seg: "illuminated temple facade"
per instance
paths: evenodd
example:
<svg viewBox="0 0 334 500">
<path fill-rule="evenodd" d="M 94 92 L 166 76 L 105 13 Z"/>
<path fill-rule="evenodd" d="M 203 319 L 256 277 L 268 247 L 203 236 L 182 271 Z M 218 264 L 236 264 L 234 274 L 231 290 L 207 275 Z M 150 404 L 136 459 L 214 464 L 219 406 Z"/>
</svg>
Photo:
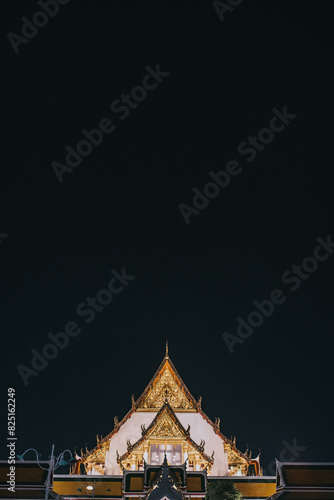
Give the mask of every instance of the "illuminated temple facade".
<svg viewBox="0 0 334 500">
<path fill-rule="evenodd" d="M 104 438 L 98 441 L 96 447 L 82 455 L 75 466 L 74 474 L 120 476 L 129 471 L 143 471 L 149 466 L 161 466 L 166 458 L 170 466 L 183 466 L 187 472 L 204 471 L 210 477 L 229 476 L 261 476 L 259 457 L 252 459 L 250 452 L 242 453 L 236 448 L 235 441 L 224 436 L 220 430 L 220 421 L 217 417 L 214 422 L 201 409 L 201 397 L 197 401 L 189 391 L 176 370 L 168 354 L 168 346 L 166 346 L 166 353 L 162 362 L 141 396 L 136 400 L 132 396 L 132 407 L 122 420 L 115 417 L 113 430 Z"/>
</svg>

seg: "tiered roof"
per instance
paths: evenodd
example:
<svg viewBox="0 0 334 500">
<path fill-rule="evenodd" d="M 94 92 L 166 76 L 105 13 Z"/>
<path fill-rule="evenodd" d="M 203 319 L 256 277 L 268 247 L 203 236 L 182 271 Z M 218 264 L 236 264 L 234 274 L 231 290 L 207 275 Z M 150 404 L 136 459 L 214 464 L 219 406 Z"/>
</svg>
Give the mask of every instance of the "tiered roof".
<svg viewBox="0 0 334 500">
<path fill-rule="evenodd" d="M 218 420 L 214 423 L 204 412 L 201 407 L 201 397 L 197 401 L 189 390 L 176 369 L 169 356 L 168 349 L 167 344 L 165 356 L 157 370 L 139 398 L 136 400 L 132 397 L 132 408 L 119 423 L 115 416 L 115 422 L 114 429 L 91 450 L 82 455 L 82 460 L 87 461 L 100 460 L 105 454 L 107 450 L 111 439 L 121 428 L 128 419 L 132 416 L 134 412 L 155 412 L 156 416 L 141 437 L 132 445 L 128 449 L 118 460 L 123 461 L 130 452 L 142 444 L 146 436 L 155 432 L 163 415 L 168 414 L 169 421 L 174 423 L 175 427 L 179 433 L 183 434 L 191 446 L 200 451 L 204 457 L 201 446 L 190 438 L 189 429 L 185 430 L 175 413 L 199 413 L 206 422 L 212 427 L 214 431 L 221 439 L 225 450 L 228 454 L 229 458 L 233 457 L 233 461 L 247 462 L 249 464 L 254 462 L 249 455 L 243 453 L 236 448 L 235 440 L 227 438 L 220 430 Z M 212 458 L 205 455 L 206 460 L 212 460 Z"/>
</svg>

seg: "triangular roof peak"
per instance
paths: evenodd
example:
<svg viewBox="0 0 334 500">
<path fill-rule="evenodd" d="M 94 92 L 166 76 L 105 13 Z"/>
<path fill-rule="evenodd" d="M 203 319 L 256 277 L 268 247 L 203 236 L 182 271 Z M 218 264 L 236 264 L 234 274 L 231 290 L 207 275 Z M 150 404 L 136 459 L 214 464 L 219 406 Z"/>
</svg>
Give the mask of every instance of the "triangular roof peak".
<svg viewBox="0 0 334 500">
<path fill-rule="evenodd" d="M 143 444 L 147 441 L 154 444 L 162 440 L 173 438 L 175 444 L 176 443 L 186 441 L 189 446 L 189 453 L 195 452 L 202 457 L 205 464 L 209 465 L 213 463 L 213 457 L 210 457 L 204 453 L 204 440 L 198 445 L 190 436 L 190 424 L 187 429 L 185 429 L 178 418 L 173 409 L 168 402 L 165 402 L 156 415 L 150 425 L 146 428 L 142 425 L 142 436 L 132 445 L 130 441 L 128 443 L 128 450 L 122 456 L 118 457 L 118 463 L 127 468 L 131 465 L 127 463 L 127 459 L 138 451 L 141 452 L 144 450 Z"/>
<path fill-rule="evenodd" d="M 167 401 L 174 411 L 193 412 L 197 411 L 200 406 L 200 399 L 198 403 L 184 383 L 177 371 L 169 356 L 168 347 L 168 342 L 166 339 L 166 348 L 165 357 L 149 383 L 142 394 L 134 404 L 136 411 L 158 411 Z"/>
<path fill-rule="evenodd" d="M 184 497 L 180 490 L 179 486 L 175 483 L 170 469 L 168 465 L 166 454 L 165 455 L 164 460 L 159 473 L 156 481 L 148 495 L 146 500 L 184 500 Z"/>
</svg>

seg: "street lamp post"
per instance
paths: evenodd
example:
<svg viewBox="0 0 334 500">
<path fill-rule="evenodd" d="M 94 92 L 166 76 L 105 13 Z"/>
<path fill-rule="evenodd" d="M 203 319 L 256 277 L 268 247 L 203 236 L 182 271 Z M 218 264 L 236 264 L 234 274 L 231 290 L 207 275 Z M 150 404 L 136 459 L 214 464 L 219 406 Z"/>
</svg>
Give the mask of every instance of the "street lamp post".
<svg viewBox="0 0 334 500">
<path fill-rule="evenodd" d="M 50 479 L 51 475 L 51 471 L 54 470 L 54 445 L 53 443 L 52 448 L 50 460 L 50 464 L 48 473 L 47 478 L 46 490 L 45 495 L 45 499 L 47 500 L 49 495 Z"/>
<path fill-rule="evenodd" d="M 71 451 L 67 449 L 62 452 L 59 456 L 55 457 L 54 454 L 54 443 L 52 447 L 50 459 L 49 466 L 48 468 L 43 467 L 40 462 L 41 455 L 38 453 L 36 449 L 32 448 L 27 449 L 22 455 L 17 455 L 20 461 L 24 461 L 24 455 L 30 451 L 34 452 L 36 456 L 36 460 L 40 468 L 48 471 L 46 483 L 45 500 L 48 500 L 50 485 L 51 473 L 55 470 L 60 466 L 67 465 L 75 460 L 72 455 Z M 64 455 L 67 451 L 71 457 L 68 461 L 64 460 Z"/>
</svg>

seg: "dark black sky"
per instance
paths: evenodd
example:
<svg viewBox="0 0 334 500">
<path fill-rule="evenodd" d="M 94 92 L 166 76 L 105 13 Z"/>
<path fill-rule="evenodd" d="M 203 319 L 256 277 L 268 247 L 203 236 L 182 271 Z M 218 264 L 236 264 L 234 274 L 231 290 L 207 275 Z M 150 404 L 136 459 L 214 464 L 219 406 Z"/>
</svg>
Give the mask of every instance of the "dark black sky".
<svg viewBox="0 0 334 500">
<path fill-rule="evenodd" d="M 333 234 L 333 87 L 333 1 L 244 0 L 221 20 L 210 1 L 73 0 L 59 8 L 59 13 L 15 54 L 6 34 L 21 34 L 23 16 L 30 20 L 40 8 L 35 1 L 1 0 L 1 97 L 2 147 L 0 232 L 9 236 L 0 240 L 2 362 L 1 393 L 1 429 L 6 437 L 7 386 L 16 388 L 18 453 L 35 446 L 46 458 L 53 442 L 57 451 L 96 445 L 95 435 L 112 431 L 114 415 L 122 417 L 131 407 L 131 395 L 139 396 L 163 358 L 165 338 L 169 338 L 171 358 L 193 395 L 203 397 L 202 408 L 212 418 L 220 416 L 222 433 L 237 436 L 237 446 L 243 451 L 249 446 L 255 455 L 261 447 L 263 467 L 281 454 L 285 441 L 305 448 L 297 458 L 303 461 L 333 461 L 333 254 L 293 292 L 282 280 L 282 274 L 313 254 L 318 238 Z M 254 300 L 263 301 L 278 287 L 287 299 L 231 355 L 221 335 L 225 332 L 236 334 L 237 316 L 248 317 Z M 96 128 L 102 118 L 111 118 L 116 127 L 60 184 L 50 164 L 54 161 L 64 163 L 66 144 L 74 148 L 83 137 L 80 130 Z M 231 160 L 237 160 L 243 169 L 187 226 L 177 206 L 181 203 L 192 205 L 193 187 L 202 191 L 212 171 L 219 172 Z M 82 331 L 25 387 L 16 366 L 31 366 L 31 348 L 41 352 L 48 340 L 47 334 L 61 332 L 68 321 L 77 321 Z M 112 268 L 120 272 L 123 267 L 136 278 L 88 324 L 74 312 L 80 303 L 107 286 Z M 147 69 L 157 67 L 170 74 L 123 120 L 109 108 L 112 102 L 142 83 Z M 239 144 L 269 125 L 274 109 L 284 110 L 297 116 L 250 162 L 237 151 Z M 2 439 L 2 459 L 8 456 Z"/>
</svg>

